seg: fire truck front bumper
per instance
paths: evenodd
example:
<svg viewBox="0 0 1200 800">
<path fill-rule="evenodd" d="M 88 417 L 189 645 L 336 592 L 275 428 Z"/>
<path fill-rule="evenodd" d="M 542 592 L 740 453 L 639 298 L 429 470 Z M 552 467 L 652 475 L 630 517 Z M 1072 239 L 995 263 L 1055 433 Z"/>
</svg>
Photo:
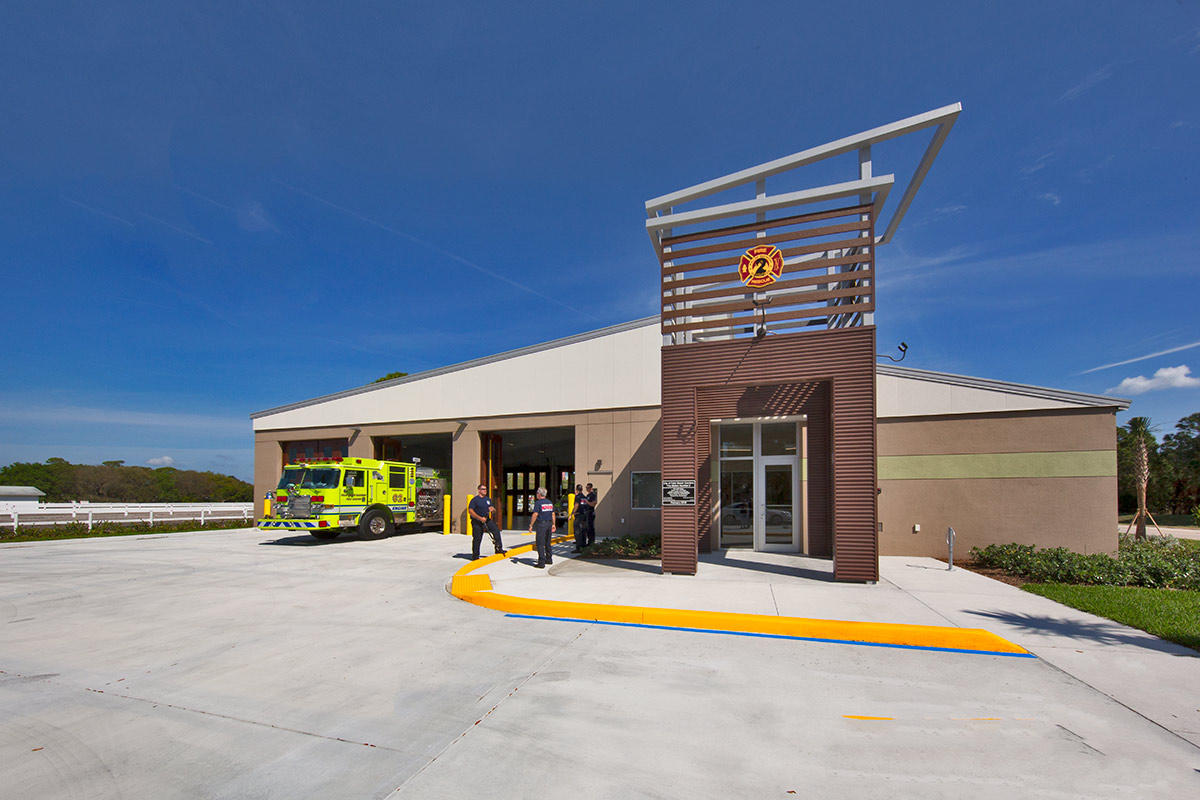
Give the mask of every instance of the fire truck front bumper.
<svg viewBox="0 0 1200 800">
<path fill-rule="evenodd" d="M 290 530 L 305 531 L 335 528 L 339 527 L 337 523 L 335 515 L 332 520 L 312 518 L 307 519 L 291 518 L 266 518 L 257 520 L 256 524 L 259 529 L 272 530 Z"/>
</svg>

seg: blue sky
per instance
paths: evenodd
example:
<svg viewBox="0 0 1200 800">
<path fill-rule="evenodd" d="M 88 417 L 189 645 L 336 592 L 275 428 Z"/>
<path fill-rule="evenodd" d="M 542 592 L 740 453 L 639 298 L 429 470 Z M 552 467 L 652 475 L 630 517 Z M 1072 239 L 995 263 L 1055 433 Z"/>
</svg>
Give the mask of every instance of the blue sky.
<svg viewBox="0 0 1200 800">
<path fill-rule="evenodd" d="M 9 4 L 0 36 L 0 243 L 3 259 L 5 365 L 0 380 L 0 464 L 59 456 L 82 463 L 168 464 L 252 477 L 251 412 L 360 385 L 391 371 L 416 372 L 657 313 L 655 257 L 643 228 L 645 199 L 950 103 L 962 102 L 962 114 L 893 243 L 879 251 L 878 340 L 881 353 L 906 340 L 909 366 L 1134 398 L 1129 414 L 1148 415 L 1167 432 L 1180 417 L 1200 410 L 1200 69 L 1200 5 L 1194 0 L 966 3 L 692 3 L 112 2 Z M 876 173 L 909 171 L 919 143 L 875 149 Z"/>
</svg>

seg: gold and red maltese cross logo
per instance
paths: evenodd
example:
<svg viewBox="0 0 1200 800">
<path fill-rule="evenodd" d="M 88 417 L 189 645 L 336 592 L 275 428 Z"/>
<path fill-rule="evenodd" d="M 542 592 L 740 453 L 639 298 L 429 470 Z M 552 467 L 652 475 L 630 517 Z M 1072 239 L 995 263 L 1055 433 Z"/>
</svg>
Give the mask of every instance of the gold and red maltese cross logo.
<svg viewBox="0 0 1200 800">
<path fill-rule="evenodd" d="M 761 288 L 772 284 L 780 277 L 783 267 L 783 257 L 779 249 L 772 245 L 760 245 L 749 249 L 740 257 L 739 274 L 741 280 L 748 288 Z"/>
</svg>

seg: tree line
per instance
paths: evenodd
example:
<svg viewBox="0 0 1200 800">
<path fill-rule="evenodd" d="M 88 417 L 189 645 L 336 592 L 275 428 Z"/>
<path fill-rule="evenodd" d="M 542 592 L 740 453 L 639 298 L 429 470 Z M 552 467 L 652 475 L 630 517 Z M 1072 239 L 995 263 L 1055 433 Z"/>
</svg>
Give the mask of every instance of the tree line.
<svg viewBox="0 0 1200 800">
<path fill-rule="evenodd" d="M 50 458 L 44 463 L 14 463 L 0 469 L 0 485 L 33 486 L 46 493 L 42 501 L 52 503 L 79 501 L 106 502 L 249 502 L 253 500 L 253 486 L 232 476 L 170 467 L 153 468 L 138 466 L 126 466 L 123 461 L 106 461 L 99 465 L 72 464 L 61 458 Z"/>
<path fill-rule="evenodd" d="M 1148 456 L 1149 476 L 1146 492 L 1146 505 L 1151 514 L 1190 514 L 1200 503 L 1200 413 L 1194 413 L 1180 420 L 1175 426 L 1175 430 L 1158 438 L 1154 427 L 1145 422 L 1140 431 L 1145 443 Z M 1128 423 L 1117 429 L 1118 481 L 1118 505 L 1120 513 L 1131 513 L 1137 511 L 1137 445 L 1139 426 Z"/>
</svg>

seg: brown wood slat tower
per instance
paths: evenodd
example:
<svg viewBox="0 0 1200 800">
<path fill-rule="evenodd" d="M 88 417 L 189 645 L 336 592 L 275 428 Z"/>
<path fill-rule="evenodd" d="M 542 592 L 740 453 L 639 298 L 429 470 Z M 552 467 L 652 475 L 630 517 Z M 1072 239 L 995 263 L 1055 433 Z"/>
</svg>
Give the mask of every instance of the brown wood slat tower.
<svg viewBox="0 0 1200 800">
<path fill-rule="evenodd" d="M 955 104 L 648 201 L 647 228 L 660 263 L 662 298 L 662 480 L 695 480 L 697 498 L 694 506 L 667 506 L 662 509 L 663 572 L 695 574 L 700 554 L 719 546 L 715 524 L 720 508 L 714 480 L 712 421 L 808 417 L 808 555 L 833 557 L 835 580 L 872 582 L 878 580 L 878 538 L 875 375 L 875 251 L 892 237 L 962 107 Z M 895 177 L 872 175 L 871 144 L 933 127 L 933 136 L 882 236 L 875 231 Z M 769 196 L 766 179 L 821 160 L 857 152 L 857 180 Z M 784 264 L 775 281 L 761 286 L 743 281 L 743 253 L 766 245 L 777 248 Z M 695 208 L 695 201 L 753 188 L 753 199 Z"/>
</svg>

